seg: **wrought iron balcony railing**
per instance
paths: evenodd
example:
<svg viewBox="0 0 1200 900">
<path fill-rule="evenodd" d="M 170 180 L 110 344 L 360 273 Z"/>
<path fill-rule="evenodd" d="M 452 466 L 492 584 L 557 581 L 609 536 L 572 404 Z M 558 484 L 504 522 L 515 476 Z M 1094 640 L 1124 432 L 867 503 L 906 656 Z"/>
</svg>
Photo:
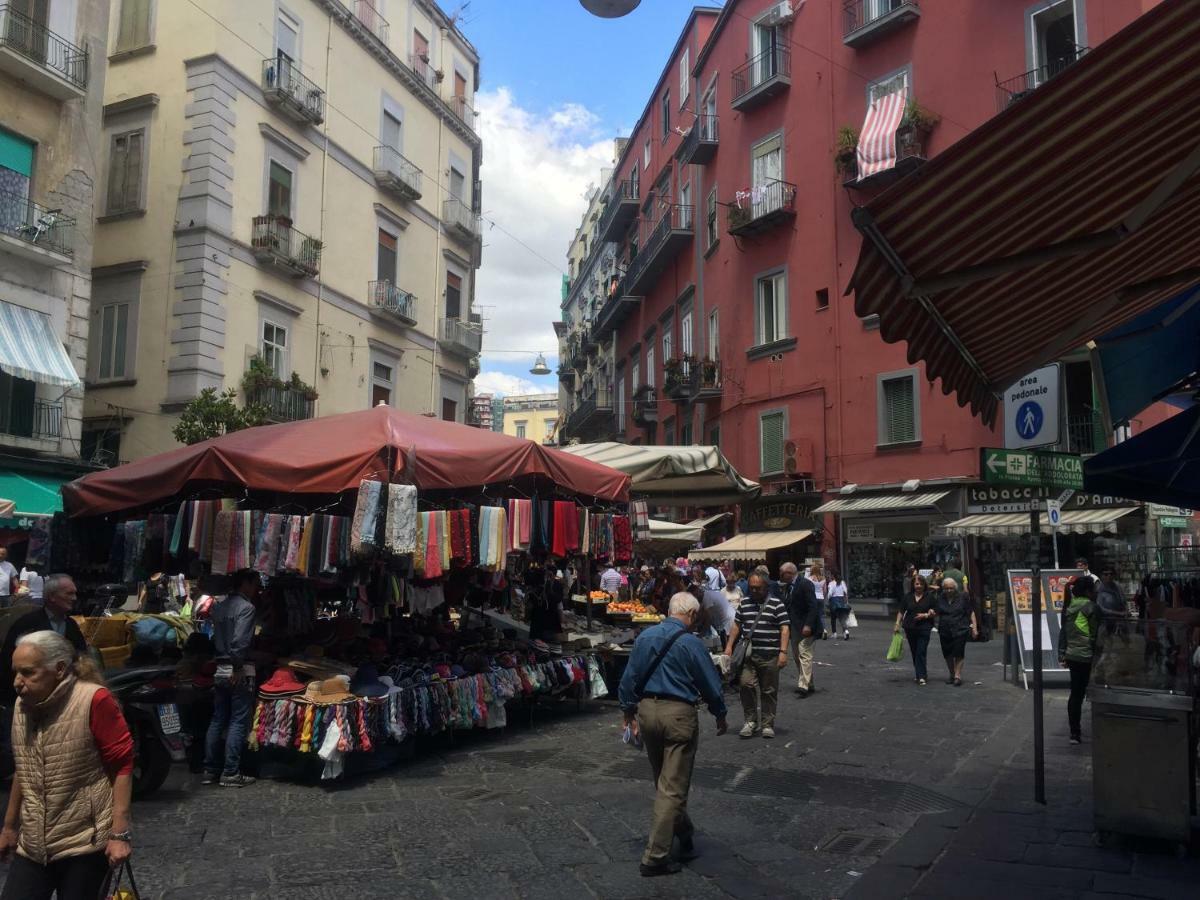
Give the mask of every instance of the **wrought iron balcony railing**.
<svg viewBox="0 0 1200 900">
<path fill-rule="evenodd" d="M 450 101 L 450 107 L 457 117 L 469 126 L 474 128 L 475 113 L 466 96 L 454 95 Z"/>
<path fill-rule="evenodd" d="M 1076 454 L 1094 454 L 1102 451 L 1108 447 L 1108 436 L 1104 428 L 1102 416 L 1097 410 L 1079 414 L 1066 416 L 1063 448 L 1065 452 Z"/>
<path fill-rule="evenodd" d="M 628 296 L 644 296 L 647 288 L 665 264 L 690 241 L 694 225 L 694 208 L 690 205 L 673 204 L 662 210 L 657 221 L 646 237 L 638 253 L 630 261 L 620 287 Z"/>
<path fill-rule="evenodd" d="M 682 165 L 708 163 L 715 154 L 718 144 L 718 117 L 714 114 L 701 114 L 696 117 L 695 121 L 676 152 L 676 157 Z"/>
<path fill-rule="evenodd" d="M 759 54 L 732 71 L 732 92 L 731 105 L 736 109 L 748 109 L 787 87 L 790 83 L 790 49 L 784 46 L 775 46 Z"/>
<path fill-rule="evenodd" d="M 427 55 L 415 54 L 409 54 L 409 66 L 420 79 L 428 86 L 436 89 L 436 85 L 441 79 L 440 74 L 432 66 Z"/>
<path fill-rule="evenodd" d="M 786 181 L 771 180 L 735 194 L 735 202 L 728 207 L 728 230 L 730 234 L 744 236 L 764 231 L 784 219 L 794 217 L 797 186 Z"/>
<path fill-rule="evenodd" d="M 920 9 L 917 0 L 843 0 L 843 26 L 844 44 L 857 48 L 865 45 L 920 16 Z"/>
<path fill-rule="evenodd" d="M 269 385 L 255 387 L 247 393 L 246 400 L 248 405 L 260 405 L 266 408 L 268 419 L 273 422 L 289 422 L 313 418 L 315 409 L 315 400 L 308 394 L 290 386 Z"/>
<path fill-rule="evenodd" d="M 482 330 L 475 326 L 458 318 L 446 317 L 439 322 L 439 341 L 450 350 L 469 356 L 479 354 L 482 348 Z"/>
<path fill-rule="evenodd" d="M 61 209 L 50 209 L 33 202 L 23 195 L 10 191 L 0 190 L 0 232 L 33 246 L 69 257 L 73 257 L 76 220 L 63 214 Z"/>
<path fill-rule="evenodd" d="M 600 216 L 597 229 L 597 242 L 611 242 L 619 240 L 623 232 L 637 215 L 639 199 L 639 187 L 627 179 L 619 182 L 613 182 L 603 210 Z"/>
<path fill-rule="evenodd" d="M 63 405 L 37 400 L 30 402 L 14 402 L 0 409 L 0 433 L 17 437 L 52 439 L 61 437 Z"/>
<path fill-rule="evenodd" d="M 263 262 L 268 262 L 286 270 L 296 276 L 316 276 L 319 272 L 321 255 L 323 246 L 321 241 L 306 235 L 292 227 L 290 219 L 282 216 L 263 215 L 252 218 L 251 248 L 256 258 Z"/>
<path fill-rule="evenodd" d="M 71 96 L 77 96 L 87 88 L 89 76 L 89 55 L 87 50 L 66 40 L 9 4 L 2 4 L 0 8 L 0 50 L 11 50 L 55 79 L 65 81 Z M 38 85 L 48 88 L 53 95 L 62 98 L 69 96 L 46 82 Z"/>
<path fill-rule="evenodd" d="M 450 197 L 443 202 L 443 220 L 449 229 L 469 238 L 475 238 L 479 233 L 479 215 L 460 199 Z"/>
<path fill-rule="evenodd" d="M 382 145 L 374 148 L 373 161 L 373 173 L 377 184 L 382 188 L 407 199 L 419 199 L 422 195 L 422 186 L 423 172 L 391 146 Z"/>
<path fill-rule="evenodd" d="M 354 7 L 354 13 L 356 18 L 381 41 L 386 44 L 388 40 L 389 30 L 389 23 L 379 12 L 373 3 L 368 0 L 355 0 Z"/>
<path fill-rule="evenodd" d="M 367 283 L 371 309 L 390 315 L 410 326 L 417 325 L 417 299 L 415 295 L 401 289 L 389 280 L 378 280 Z"/>
<path fill-rule="evenodd" d="M 1078 47 L 1073 54 L 1069 54 L 1021 74 L 1003 81 L 996 80 L 996 96 L 998 111 L 1002 111 L 1015 102 L 1027 96 L 1042 85 L 1068 69 L 1088 52 L 1088 47 Z"/>
<path fill-rule="evenodd" d="M 292 120 L 302 123 L 320 124 L 324 121 L 325 93 L 313 82 L 304 76 L 296 63 L 282 55 L 263 60 L 262 71 L 262 86 L 266 99 Z"/>
</svg>

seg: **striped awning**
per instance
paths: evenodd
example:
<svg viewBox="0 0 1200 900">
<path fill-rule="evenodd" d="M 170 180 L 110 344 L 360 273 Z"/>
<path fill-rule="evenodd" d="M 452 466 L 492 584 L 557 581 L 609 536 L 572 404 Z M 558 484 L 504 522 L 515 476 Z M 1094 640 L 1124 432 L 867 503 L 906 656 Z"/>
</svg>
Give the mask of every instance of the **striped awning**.
<svg viewBox="0 0 1200 900">
<path fill-rule="evenodd" d="M 77 387 L 81 382 L 62 343 L 55 335 L 49 318 L 38 312 L 0 300 L 0 369 L 11 376 L 45 384 L 63 387 Z"/>
<path fill-rule="evenodd" d="M 949 495 L 950 490 L 933 492 L 913 493 L 883 494 L 836 499 L 828 502 L 814 510 L 814 514 L 835 513 L 893 511 L 932 507 Z"/>
<path fill-rule="evenodd" d="M 984 514 L 967 516 L 945 526 L 946 534 L 956 537 L 969 536 L 1006 536 L 1028 534 L 1030 529 L 1030 513 L 1011 513 L 1007 514 Z M 1080 534 L 1093 533 L 1114 533 L 1117 529 L 1117 521 L 1141 507 L 1124 507 L 1103 509 L 1064 511 L 1061 516 L 1060 532 Z M 1052 530 L 1048 522 L 1047 515 L 1043 511 L 1040 520 L 1042 534 L 1050 534 Z"/>
<path fill-rule="evenodd" d="M 785 548 L 809 538 L 813 532 L 809 530 L 787 530 L 745 533 L 737 535 L 724 542 L 708 547 L 693 550 L 688 554 L 689 560 L 763 560 L 767 551 Z"/>
<path fill-rule="evenodd" d="M 1164 0 L 1083 58 L 970 133 L 853 214 L 864 239 L 852 284 L 858 316 L 879 316 L 881 335 L 889 342 L 908 341 L 908 360 L 925 362 L 925 372 L 991 425 L 998 410 L 998 392 L 1037 366 L 1069 352 L 1200 281 L 1200 121 L 1196 76 L 1200 69 L 1200 20 L 1194 0 Z"/>
<path fill-rule="evenodd" d="M 618 442 L 598 442 L 564 446 L 562 450 L 614 468 L 630 476 L 633 495 L 660 506 L 720 506 L 753 499 L 761 493 L 761 486 L 741 476 L 716 446 L 680 446 L 631 445 Z"/>
<path fill-rule="evenodd" d="M 896 135 L 904 113 L 908 90 L 901 89 L 878 98 L 870 105 L 861 131 L 856 153 L 858 178 L 863 179 L 895 166 L 897 158 Z"/>
</svg>

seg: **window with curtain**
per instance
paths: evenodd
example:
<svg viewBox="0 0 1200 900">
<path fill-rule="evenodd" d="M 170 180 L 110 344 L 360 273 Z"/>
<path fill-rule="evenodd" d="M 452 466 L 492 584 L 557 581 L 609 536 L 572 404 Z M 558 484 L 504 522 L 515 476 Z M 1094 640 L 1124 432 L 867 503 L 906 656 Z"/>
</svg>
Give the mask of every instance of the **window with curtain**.
<svg viewBox="0 0 1200 900">
<path fill-rule="evenodd" d="M 142 192 L 145 128 L 116 134 L 111 137 L 110 148 L 106 210 L 109 215 L 143 209 Z"/>
<path fill-rule="evenodd" d="M 655 350 L 653 342 L 653 336 L 647 339 L 646 362 L 646 369 L 645 384 L 653 388 L 656 384 L 655 363 Z"/>
<path fill-rule="evenodd" d="M 787 336 L 786 323 L 786 276 L 781 272 L 759 278 L 757 282 L 756 343 L 760 345 L 767 344 L 780 340 Z"/>
<path fill-rule="evenodd" d="M 150 35 L 152 11 L 152 0 L 121 0 L 117 39 L 115 48 L 116 52 L 124 52 L 148 46 L 151 42 Z"/>
<path fill-rule="evenodd" d="M 262 328 L 262 339 L 260 349 L 260 356 L 277 378 L 285 380 L 289 377 L 287 357 L 288 339 L 287 328 L 270 321 L 264 321 Z"/>
<path fill-rule="evenodd" d="M 461 304 L 462 278 L 453 272 L 447 271 L 446 276 L 446 294 L 445 317 L 455 319 L 461 318 Z"/>
<path fill-rule="evenodd" d="M 377 280 L 390 282 L 394 285 L 397 281 L 397 266 L 398 252 L 397 237 L 383 229 L 378 229 L 377 269 Z"/>
<path fill-rule="evenodd" d="M 705 247 L 707 251 L 716 244 L 719 238 L 717 217 L 718 217 L 717 189 L 715 185 L 706 198 L 705 219 Z"/>
<path fill-rule="evenodd" d="M 123 379 L 127 377 L 128 347 L 128 335 L 130 311 L 130 303 L 113 303 L 102 306 L 99 313 L 99 335 L 98 340 L 99 360 L 96 372 L 99 380 L 103 381 Z"/>
<path fill-rule="evenodd" d="M 682 108 L 689 95 L 690 89 L 690 48 L 685 47 L 679 62 L 679 82 L 680 104 Z"/>
<path fill-rule="evenodd" d="M 707 356 L 714 361 L 719 359 L 719 310 L 713 310 L 709 315 L 708 319 L 707 342 Z"/>
<path fill-rule="evenodd" d="M 268 199 L 268 205 L 267 214 L 274 216 L 280 216 L 292 218 L 292 192 L 293 176 L 291 171 L 277 162 L 272 160 L 269 164 Z"/>
<path fill-rule="evenodd" d="M 784 471 L 784 447 L 786 427 L 785 414 L 782 410 L 760 415 L 760 475 L 780 474 Z"/>
</svg>

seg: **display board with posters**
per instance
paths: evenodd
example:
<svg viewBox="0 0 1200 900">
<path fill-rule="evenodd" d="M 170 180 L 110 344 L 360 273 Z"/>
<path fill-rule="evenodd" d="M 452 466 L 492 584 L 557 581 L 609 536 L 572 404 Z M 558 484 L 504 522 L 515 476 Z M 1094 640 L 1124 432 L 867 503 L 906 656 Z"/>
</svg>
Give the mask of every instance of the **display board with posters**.
<svg viewBox="0 0 1200 900">
<path fill-rule="evenodd" d="M 1080 570 L 1073 569 L 1063 570 L 1048 569 L 1040 571 L 1042 605 L 1041 632 L 1043 672 L 1062 672 L 1066 670 L 1059 664 L 1057 646 L 1066 587 L 1071 579 L 1081 574 Z M 1033 668 L 1033 583 L 1031 570 L 1007 570 L 1008 590 L 1017 625 L 1016 630 L 1023 671 L 1030 672 Z"/>
</svg>

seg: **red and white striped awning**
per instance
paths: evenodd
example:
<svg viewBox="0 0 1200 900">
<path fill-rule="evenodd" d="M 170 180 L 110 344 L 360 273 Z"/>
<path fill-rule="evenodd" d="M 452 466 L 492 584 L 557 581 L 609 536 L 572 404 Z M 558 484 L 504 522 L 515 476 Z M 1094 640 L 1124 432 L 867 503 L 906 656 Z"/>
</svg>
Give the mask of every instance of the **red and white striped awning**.
<svg viewBox="0 0 1200 900">
<path fill-rule="evenodd" d="M 878 98 L 872 102 L 865 118 L 857 147 L 857 177 L 861 180 L 880 172 L 894 167 L 897 160 L 896 135 L 904 113 L 907 97 L 907 90 L 903 88 Z"/>
<path fill-rule="evenodd" d="M 889 342 L 907 341 L 910 362 L 924 361 L 927 375 L 990 424 L 995 419 L 1000 390 L 1041 364 L 1069 352 L 1200 281 L 1200 21 L 1195 0 L 1165 0 L 1062 73 L 1018 101 L 853 214 L 864 241 L 852 283 L 858 316 L 879 315 L 881 335 Z"/>
</svg>

